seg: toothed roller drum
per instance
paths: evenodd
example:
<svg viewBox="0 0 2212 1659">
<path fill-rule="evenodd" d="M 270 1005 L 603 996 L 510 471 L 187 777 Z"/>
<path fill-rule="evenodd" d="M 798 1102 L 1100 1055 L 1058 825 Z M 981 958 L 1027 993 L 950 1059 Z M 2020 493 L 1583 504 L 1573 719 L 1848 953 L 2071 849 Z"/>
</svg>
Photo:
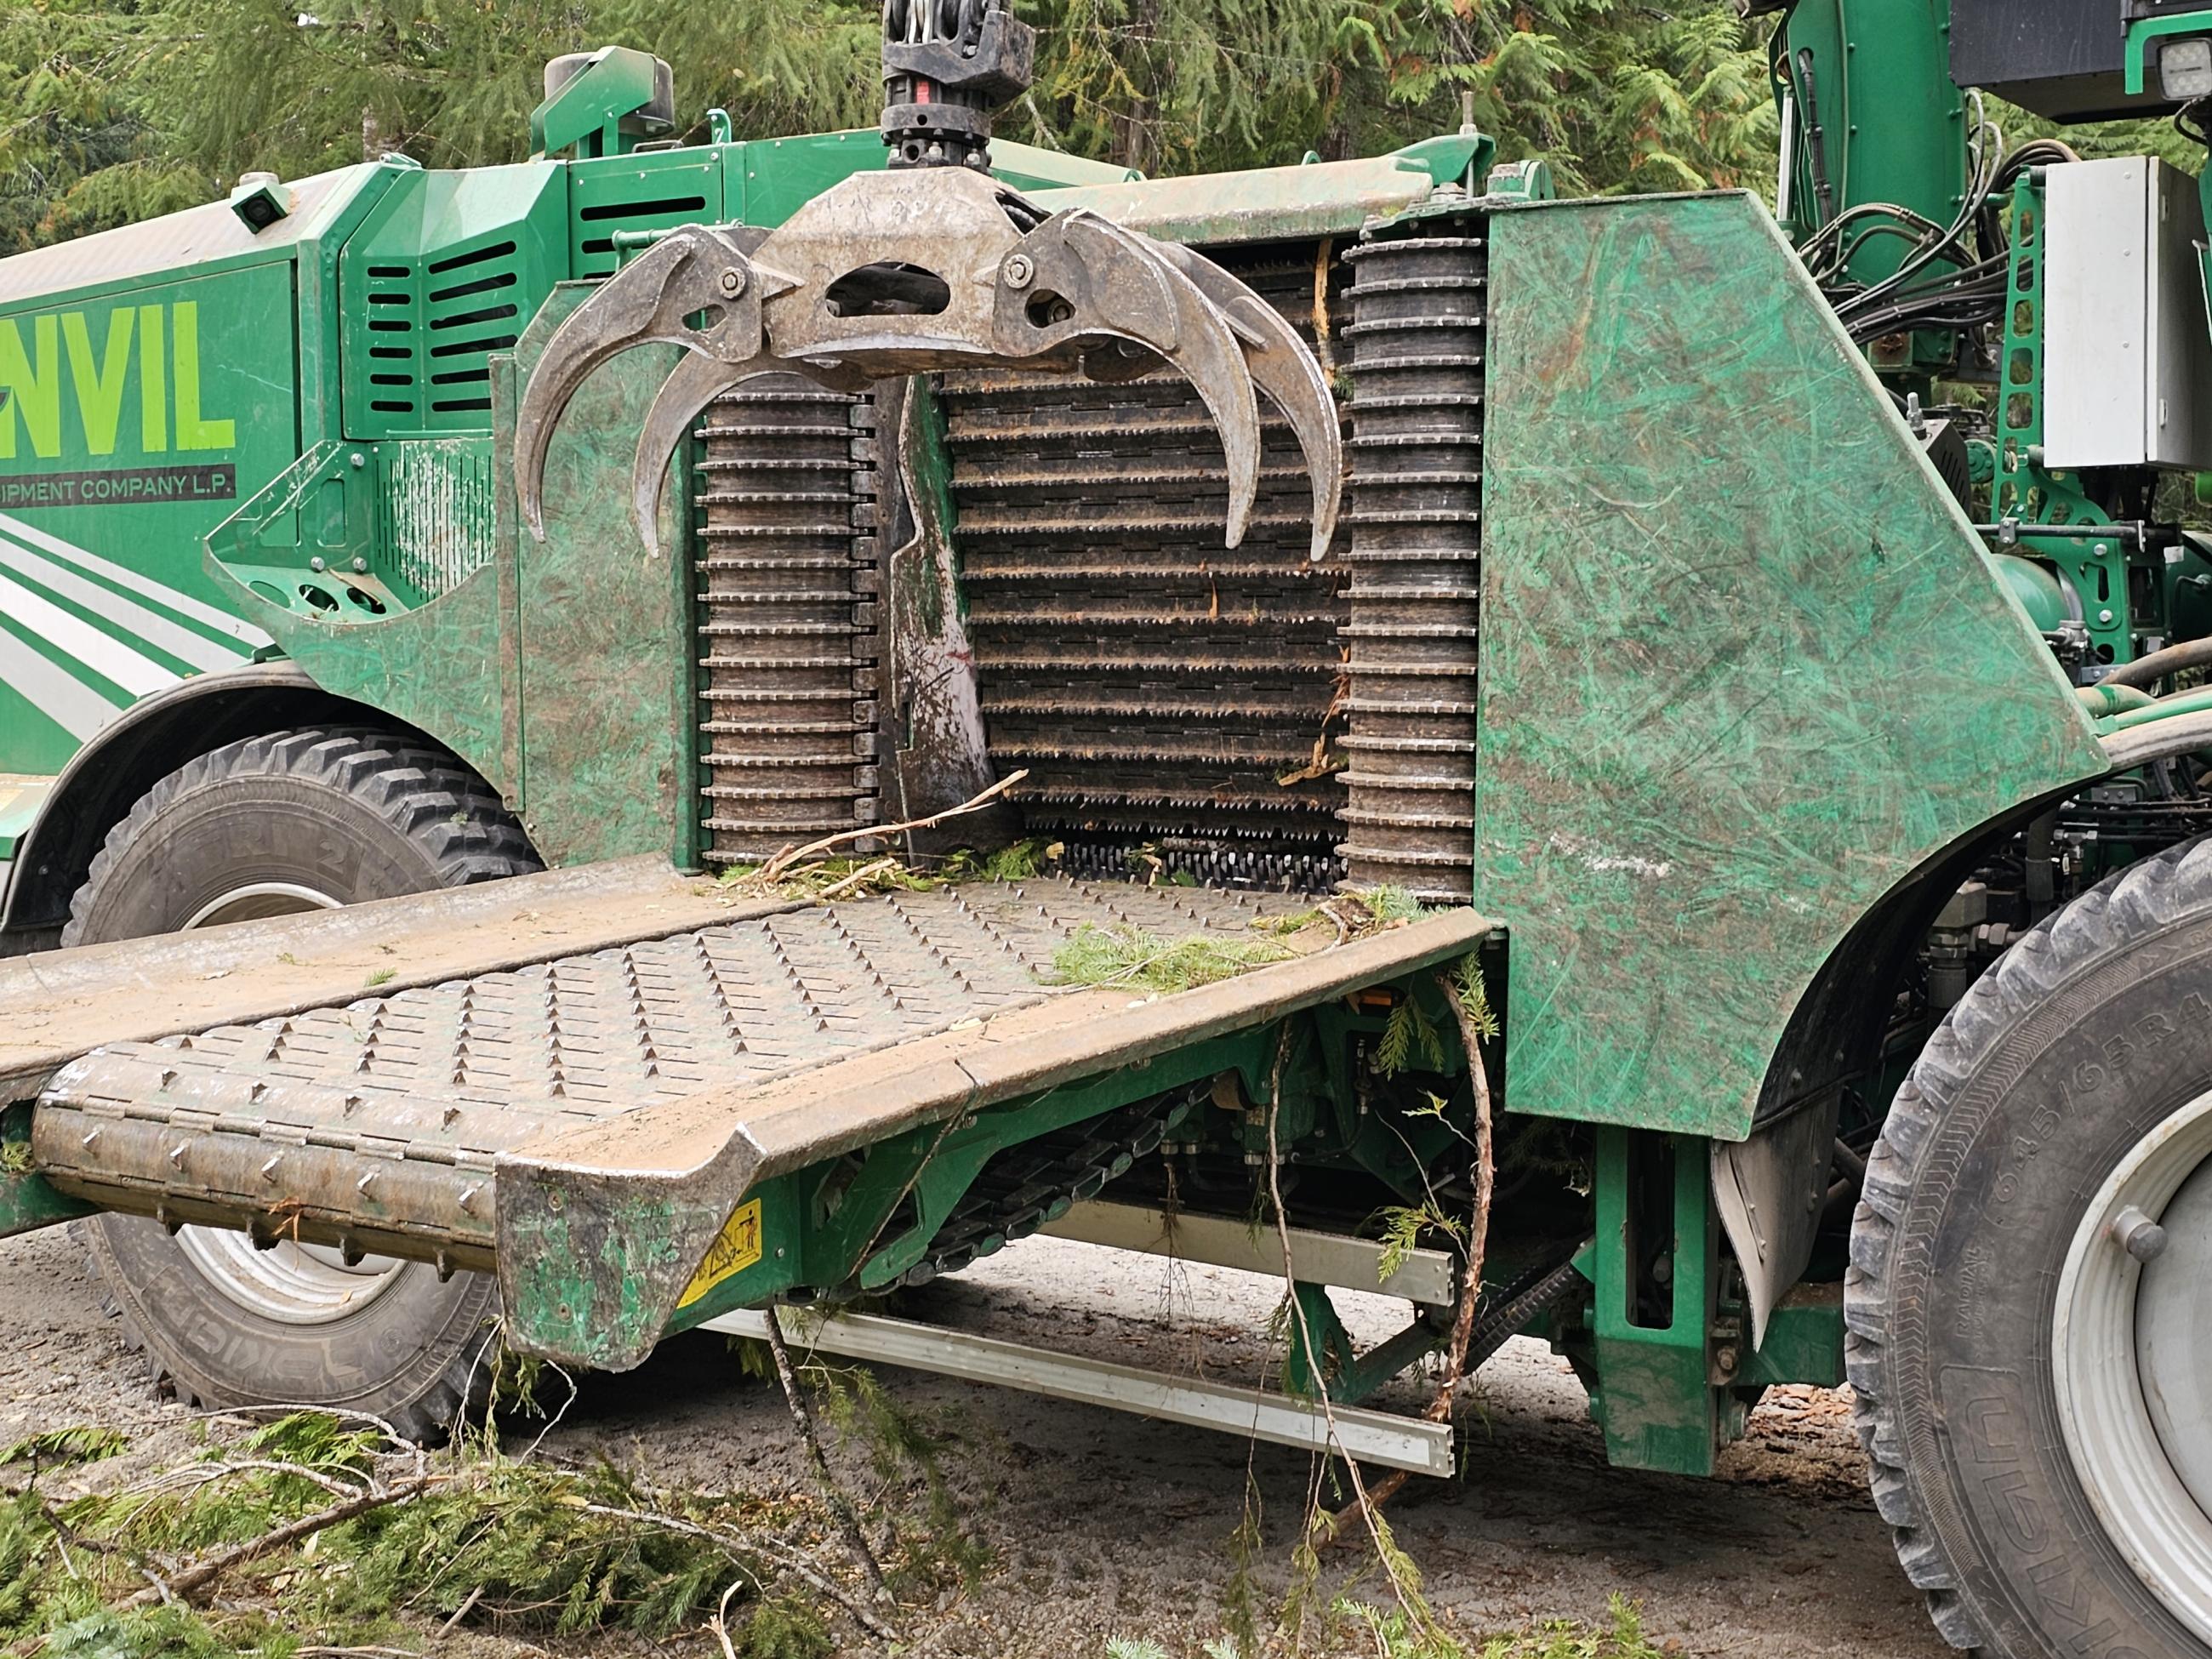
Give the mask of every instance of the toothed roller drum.
<svg viewBox="0 0 2212 1659">
<path fill-rule="evenodd" d="M 1352 293 L 1351 617 L 1344 631 L 1350 678 L 1344 857 L 1352 885 L 1404 885 L 1428 901 L 1467 902 L 1472 894 L 1486 264 L 1480 220 L 1430 220 L 1413 234 L 1364 243 L 1346 252 L 1358 275 Z"/>
</svg>

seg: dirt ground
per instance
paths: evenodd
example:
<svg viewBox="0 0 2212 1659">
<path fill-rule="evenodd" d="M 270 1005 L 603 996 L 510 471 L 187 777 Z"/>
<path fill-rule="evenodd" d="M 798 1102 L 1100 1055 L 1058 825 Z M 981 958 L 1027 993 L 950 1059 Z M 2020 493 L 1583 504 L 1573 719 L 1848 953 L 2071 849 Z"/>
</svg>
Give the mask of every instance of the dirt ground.
<svg viewBox="0 0 2212 1659">
<path fill-rule="evenodd" d="M 1550 1618 L 1598 1619 L 1615 1590 L 1638 1600 L 1651 1638 L 1708 1659 L 1934 1659 L 1948 1653 L 1927 1625 L 1864 1490 L 1844 1395 L 1804 1389 L 1771 1394 L 1711 1482 L 1609 1470 L 1573 1375 L 1541 1345 L 1520 1340 L 1487 1366 L 1463 1416 L 1464 1483 L 1411 1486 L 1392 1507 L 1401 1541 L 1426 1573 L 1432 1600 L 1452 1627 L 1471 1637 Z M 1267 1541 L 1256 1569 L 1264 1591 L 1280 1592 L 1310 1466 L 1303 1454 L 1012 1392 L 887 1370 L 880 1379 L 945 1440 L 946 1470 L 992 1564 L 972 1595 L 901 1613 L 909 1654 L 975 1659 L 1098 1659 L 1109 1635 L 1147 1636 L 1180 1656 L 1220 1632 L 1248 1469 L 1260 1494 Z M 1252 1276 L 1036 1239 L 909 1299 L 904 1311 L 963 1327 L 1146 1365 L 1256 1379 L 1267 1358 L 1265 1326 L 1278 1287 Z M 542 1455 L 580 1462 L 605 1455 L 662 1484 L 775 1492 L 801 1481 L 780 1395 L 742 1376 L 721 1339 L 702 1335 L 672 1342 L 640 1372 L 589 1380 L 544 1443 Z M 0 1243 L 0 1435 L 8 1438 L 76 1421 L 107 1422 L 157 1446 L 186 1444 L 185 1413 L 155 1400 L 64 1231 Z M 1346 1321 L 1360 1335 L 1382 1334 L 1402 1304 L 1346 1296 Z M 439 1648 L 469 1659 L 532 1651 L 519 1644 L 471 1638 Z M 1401 1381 L 1389 1404 L 1418 1400 L 1419 1384 Z M 712 1651 L 705 1638 L 664 1651 Z"/>
</svg>

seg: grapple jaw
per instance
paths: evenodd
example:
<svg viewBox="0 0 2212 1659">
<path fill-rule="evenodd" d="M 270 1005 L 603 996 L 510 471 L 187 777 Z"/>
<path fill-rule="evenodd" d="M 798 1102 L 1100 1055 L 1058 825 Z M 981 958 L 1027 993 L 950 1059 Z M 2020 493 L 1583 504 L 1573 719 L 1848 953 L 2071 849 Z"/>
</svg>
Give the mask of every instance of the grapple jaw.
<svg viewBox="0 0 2212 1659">
<path fill-rule="evenodd" d="M 554 427 L 567 405 L 592 372 L 622 352 L 653 341 L 676 344 L 714 361 L 740 365 L 762 353 L 763 278 L 735 237 L 720 228 L 690 227 L 659 241 L 603 286 L 556 331 L 526 388 L 518 412 L 514 459 L 517 490 L 524 516 L 536 538 L 544 540 L 543 503 L 544 467 Z"/>
<path fill-rule="evenodd" d="M 1339 511 L 1343 456 L 1333 398 L 1318 365 L 1300 337 L 1256 294 L 1202 256 L 1131 231 L 1083 210 L 1047 215 L 975 170 L 930 168 L 855 175 L 823 194 L 763 239 L 738 228 L 690 227 L 675 230 L 605 283 L 556 331 L 526 386 L 517 420 L 515 473 L 524 519 L 542 539 L 544 468 L 552 429 L 591 372 L 622 351 L 657 341 L 686 349 L 643 422 L 632 478 L 633 511 L 647 547 L 658 550 L 657 507 L 672 454 L 713 399 L 754 374 L 787 370 L 848 392 L 884 377 L 995 365 L 1124 381 L 1162 360 L 1191 380 L 1222 435 L 1230 485 L 1226 544 L 1242 541 L 1258 487 L 1261 392 L 1290 422 L 1314 483 L 1312 558 L 1325 555 Z"/>
</svg>

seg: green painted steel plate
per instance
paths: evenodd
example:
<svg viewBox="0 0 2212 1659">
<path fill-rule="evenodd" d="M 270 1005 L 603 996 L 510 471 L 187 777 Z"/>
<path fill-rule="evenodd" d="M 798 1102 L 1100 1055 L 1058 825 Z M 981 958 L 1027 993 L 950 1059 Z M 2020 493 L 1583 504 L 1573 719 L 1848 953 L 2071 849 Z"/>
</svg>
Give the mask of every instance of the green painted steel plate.
<svg viewBox="0 0 2212 1659">
<path fill-rule="evenodd" d="M 1508 1092 L 1514 1110 L 1739 1139 L 1748 1132 L 1768 1066 L 1791 1014 L 1851 927 L 1912 873 L 1996 817 L 2107 769 L 2085 714 L 1972 530 L 1759 203 L 1741 194 L 1542 205 L 1493 216 L 1475 902 L 1513 930 Z"/>
</svg>

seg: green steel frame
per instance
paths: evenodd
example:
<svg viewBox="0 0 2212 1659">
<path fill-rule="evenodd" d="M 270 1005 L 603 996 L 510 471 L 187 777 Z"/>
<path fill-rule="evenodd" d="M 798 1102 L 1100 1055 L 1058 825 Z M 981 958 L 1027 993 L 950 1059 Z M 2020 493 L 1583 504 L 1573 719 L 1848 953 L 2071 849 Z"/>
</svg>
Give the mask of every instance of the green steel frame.
<svg viewBox="0 0 2212 1659">
<path fill-rule="evenodd" d="M 1870 1065 L 1849 988 L 1885 969 L 1978 845 L 2106 768 L 2088 717 L 1879 384 L 1758 204 L 1740 195 L 1550 204 L 1528 179 L 1493 208 L 1475 903 L 1510 929 L 1492 957 L 1510 1113 L 1575 1124 L 1592 1157 L 1586 1294 L 1553 1316 L 1550 1334 L 1585 1368 L 1615 1462 L 1702 1474 L 1765 1382 L 1835 1380 L 1841 1316 L 1832 1297 L 1784 1303 L 1755 1352 L 1708 1176 L 1714 1143 L 1740 1140 L 1806 1103 L 1824 1110 Z M 592 153 L 459 175 L 389 162 L 301 184 L 298 233 L 202 262 L 161 261 L 156 227 L 106 246 L 138 261 L 127 275 L 71 283 L 0 264 L 0 432 L 38 447 L 52 387 L 94 386 L 39 459 L 89 472 L 94 437 L 205 439 L 226 422 L 238 448 L 223 500 L 52 520 L 88 542 L 117 528 L 195 550 L 189 598 L 239 619 L 330 693 L 430 732 L 495 782 L 555 864 L 651 851 L 690 864 L 695 730 L 687 562 L 648 560 L 617 504 L 639 417 L 670 363 L 665 350 L 631 352 L 592 377 L 553 443 L 543 544 L 520 532 L 507 468 L 516 389 L 586 285 L 662 229 L 707 219 L 772 226 L 827 185 L 883 160 L 872 132 L 635 151 L 616 107 L 644 89 L 637 64 L 613 59 L 540 122 L 539 144 Z M 994 1152 L 1164 1091 L 1233 1074 L 1247 1109 L 1208 1123 L 1216 1142 L 1264 1159 L 1269 1136 L 1318 1169 L 1360 1170 L 1411 1202 L 1464 1134 L 1466 1056 L 1449 1056 L 1449 1122 L 1377 1121 L 1358 1098 L 1350 1056 L 1382 1015 L 1333 1005 L 1281 1026 L 1210 1042 L 765 1182 L 755 1193 L 759 1255 L 681 1307 L 678 1328 L 806 1286 L 878 1290 L 903 1274 Z M 1200 243 L 1343 236 L 1480 197 L 1491 146 L 1468 133 L 1370 160 L 1147 185 L 1086 162 L 1000 145 L 1004 177 L 1161 235 Z M 1839 72 L 1822 165 L 1839 207 L 1891 200 L 1948 220 L 1964 187 L 1960 111 L 1924 28 L 1938 0 L 1808 4 L 1792 25 Z M 1320 1286 L 1301 1285 L 1290 1387 L 1357 1400 L 1437 1344 L 1425 1322 L 1361 1355 Z M 550 1322 L 579 1308 L 576 1259 L 551 1223 L 520 1274 L 516 1318 Z M 1893 140 L 1845 147 L 1851 76 L 1910 90 Z M 0 1228 L 55 1218 L 65 1206 L 32 1170 L 0 1166 Z M 161 307 L 163 391 L 148 394 L 114 343 Z M 2033 542 L 2080 586 L 2101 556 L 2078 537 Z M 2036 408 L 2008 428 L 2006 485 L 2028 484 Z M 1383 988 L 1447 1029 L 1433 985 Z M 1925 341 L 1886 368 L 1922 377 L 1946 366 Z M 0 769 L 56 769 L 67 754 L 51 738 Z M 198 352 L 189 404 L 177 345 L 188 313 Z M 2037 349 L 2033 294 L 2014 304 L 2020 350 Z"/>
</svg>

